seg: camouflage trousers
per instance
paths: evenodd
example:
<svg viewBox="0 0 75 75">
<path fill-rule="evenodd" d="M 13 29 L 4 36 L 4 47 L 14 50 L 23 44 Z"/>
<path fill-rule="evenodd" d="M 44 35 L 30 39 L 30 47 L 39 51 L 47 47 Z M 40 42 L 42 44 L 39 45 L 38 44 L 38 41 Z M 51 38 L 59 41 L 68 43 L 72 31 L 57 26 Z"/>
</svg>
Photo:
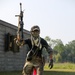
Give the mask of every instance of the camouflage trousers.
<svg viewBox="0 0 75 75">
<path fill-rule="evenodd" d="M 37 71 L 37 75 L 42 75 L 43 73 L 44 63 L 44 59 L 37 57 L 38 58 L 34 57 L 33 57 L 31 61 L 27 61 L 26 59 L 25 65 L 24 65 L 22 74 L 25 75 L 32 75 L 32 74 L 34 67 L 35 67 Z"/>
</svg>

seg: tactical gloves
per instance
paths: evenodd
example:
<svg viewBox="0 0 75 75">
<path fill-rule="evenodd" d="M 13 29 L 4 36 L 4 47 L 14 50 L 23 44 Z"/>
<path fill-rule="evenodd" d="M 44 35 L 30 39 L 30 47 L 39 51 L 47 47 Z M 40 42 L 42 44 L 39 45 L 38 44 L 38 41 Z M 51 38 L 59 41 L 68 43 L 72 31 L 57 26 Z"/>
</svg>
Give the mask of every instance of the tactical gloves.
<svg viewBox="0 0 75 75">
<path fill-rule="evenodd" d="M 53 59 L 50 59 L 48 67 L 51 69 L 53 68 Z"/>
</svg>

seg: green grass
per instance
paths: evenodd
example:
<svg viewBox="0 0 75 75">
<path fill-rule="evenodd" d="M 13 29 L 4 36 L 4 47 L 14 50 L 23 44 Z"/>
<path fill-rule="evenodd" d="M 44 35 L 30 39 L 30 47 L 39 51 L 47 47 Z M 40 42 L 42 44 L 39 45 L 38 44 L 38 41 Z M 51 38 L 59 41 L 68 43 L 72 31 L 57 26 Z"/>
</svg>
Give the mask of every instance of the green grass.
<svg viewBox="0 0 75 75">
<path fill-rule="evenodd" d="M 75 64 L 73 63 L 56 63 L 58 64 L 54 64 L 54 69 L 68 69 L 75 70 Z"/>
<path fill-rule="evenodd" d="M 51 69 L 49 69 L 48 64 L 45 64 L 44 71 L 45 69 L 44 74 L 45 75 L 75 75 L 75 64 L 71 63 L 55 63 L 53 68 Z"/>
<path fill-rule="evenodd" d="M 71 70 L 75 70 L 75 64 L 73 63 L 54 63 L 54 65 L 53 69 L 61 69 L 68 70 L 66 69 Z M 49 68 L 47 63 L 46 62 L 44 69 L 45 67 L 45 71 L 47 69 L 48 71 Z"/>
<path fill-rule="evenodd" d="M 75 75 L 75 72 L 71 72 L 70 70 L 70 72 L 64 71 L 45 71 L 43 75 Z"/>
<path fill-rule="evenodd" d="M 44 70 L 44 74 L 42 75 L 75 75 L 75 64 L 69 63 L 55 63 L 53 68 L 51 69 L 49 69 L 48 64 L 45 65 Z M 22 75 L 21 72 L 23 71 L 15 71 L 11 72 L 0 72 L 0 75 Z"/>
</svg>

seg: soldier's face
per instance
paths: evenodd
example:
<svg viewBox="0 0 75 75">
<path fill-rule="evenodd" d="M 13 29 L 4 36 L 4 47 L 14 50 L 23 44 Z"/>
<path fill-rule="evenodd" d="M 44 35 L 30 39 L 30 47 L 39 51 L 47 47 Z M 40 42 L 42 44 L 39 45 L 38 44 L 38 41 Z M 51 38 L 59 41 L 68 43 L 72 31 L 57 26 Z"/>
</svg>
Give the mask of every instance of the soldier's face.
<svg viewBox="0 0 75 75">
<path fill-rule="evenodd" d="M 34 38 L 40 37 L 39 36 L 40 32 L 37 30 L 33 31 L 31 33 Z"/>
</svg>

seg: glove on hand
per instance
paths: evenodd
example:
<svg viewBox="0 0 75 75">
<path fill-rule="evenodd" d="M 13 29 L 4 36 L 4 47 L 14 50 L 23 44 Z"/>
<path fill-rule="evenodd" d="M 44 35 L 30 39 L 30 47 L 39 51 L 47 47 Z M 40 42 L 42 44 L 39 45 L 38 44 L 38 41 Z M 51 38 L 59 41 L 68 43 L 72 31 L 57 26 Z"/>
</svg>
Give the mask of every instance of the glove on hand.
<svg viewBox="0 0 75 75">
<path fill-rule="evenodd" d="M 53 68 L 53 60 L 52 58 L 49 62 L 49 65 L 48 66 L 50 69 Z"/>
</svg>

